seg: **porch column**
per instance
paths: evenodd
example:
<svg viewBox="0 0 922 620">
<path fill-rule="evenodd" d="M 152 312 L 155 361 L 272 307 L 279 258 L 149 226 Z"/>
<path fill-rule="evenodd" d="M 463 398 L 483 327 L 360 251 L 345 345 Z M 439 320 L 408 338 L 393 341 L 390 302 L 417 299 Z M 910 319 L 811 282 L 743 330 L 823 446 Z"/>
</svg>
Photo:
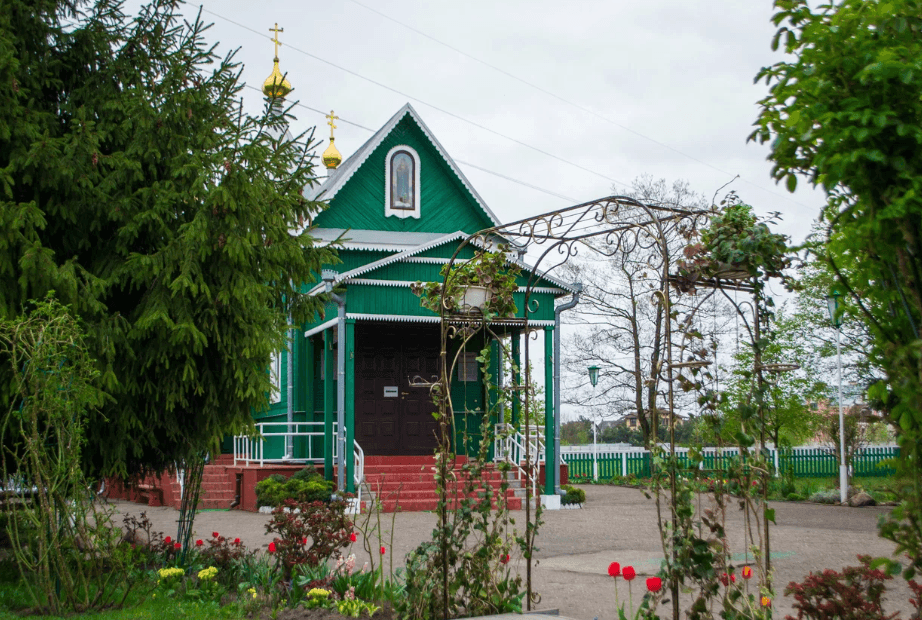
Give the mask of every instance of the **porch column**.
<svg viewBox="0 0 922 620">
<path fill-rule="evenodd" d="M 296 382 L 295 403 L 295 412 L 303 411 L 303 422 L 314 422 L 315 409 L 314 404 L 315 350 L 315 341 L 313 337 L 299 339 L 303 341 L 299 350 L 298 358 L 304 360 L 299 372 Z M 317 444 L 316 438 L 312 437 L 300 438 L 296 447 L 296 455 L 299 451 L 303 457 L 306 453 L 315 458 Z M 303 428 L 312 429 L 311 425 Z"/>
<path fill-rule="evenodd" d="M 554 409 L 553 386 L 553 356 L 554 326 L 545 326 L 544 331 L 544 337 L 545 395 L 545 474 L 544 495 L 551 495 L 555 494 L 555 487 L 556 479 L 559 474 L 559 465 L 554 448 L 554 417 L 556 413 Z"/>
<path fill-rule="evenodd" d="M 511 380 L 514 386 L 521 386 L 521 354 L 520 347 L 521 333 L 518 331 L 513 331 L 511 337 L 511 351 L 514 368 Z M 519 422 L 519 418 L 521 403 L 521 392 L 516 388 L 513 392 L 512 409 L 511 423 L 515 428 Z"/>
<path fill-rule="evenodd" d="M 355 493 L 354 468 L 354 441 L 355 377 L 355 319 L 346 319 L 345 332 L 346 332 L 345 343 L 339 343 L 339 347 L 345 346 L 345 436 L 346 442 L 344 458 L 346 465 L 346 490 L 350 493 Z"/>
<path fill-rule="evenodd" d="M 324 478 L 329 481 L 334 481 L 333 468 L 333 462 L 334 440 L 333 429 L 335 417 L 336 397 L 334 380 L 335 376 L 335 371 L 333 351 L 333 327 L 323 331 L 323 350 L 322 361 L 324 373 L 323 377 L 324 431 Z"/>
<path fill-rule="evenodd" d="M 502 358 L 500 342 L 495 338 L 490 341 L 490 362 L 489 371 L 492 376 L 486 386 L 488 399 L 487 404 L 490 425 L 487 431 L 490 440 L 487 457 L 491 462 L 495 456 L 495 425 L 500 422 L 503 415 L 501 389 L 502 385 L 500 377 Z"/>
</svg>

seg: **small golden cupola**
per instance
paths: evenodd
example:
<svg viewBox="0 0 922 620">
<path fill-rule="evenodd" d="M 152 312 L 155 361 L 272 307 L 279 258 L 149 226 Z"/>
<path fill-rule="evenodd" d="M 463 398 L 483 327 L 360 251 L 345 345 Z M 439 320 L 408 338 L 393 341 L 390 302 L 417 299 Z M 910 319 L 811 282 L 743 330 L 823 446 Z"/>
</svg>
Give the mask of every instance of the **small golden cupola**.
<svg viewBox="0 0 922 620">
<path fill-rule="evenodd" d="M 279 98 L 283 98 L 291 92 L 292 88 L 291 84 L 280 71 L 279 66 L 278 48 L 281 44 L 277 37 L 280 32 L 284 32 L 283 28 L 279 29 L 277 22 L 274 28 L 269 28 L 270 32 L 274 32 L 274 36 L 273 41 L 275 45 L 275 50 L 273 70 L 269 77 L 265 80 L 262 89 L 265 96 L 271 99 Z"/>
<path fill-rule="evenodd" d="M 334 115 L 333 109 L 330 114 L 325 117 L 329 119 L 327 124 L 331 126 L 331 131 L 328 148 L 322 153 L 322 162 L 330 170 L 336 169 L 342 161 L 342 157 L 335 145 L 335 139 L 333 134 L 336 127 L 334 121 L 340 118 Z"/>
</svg>

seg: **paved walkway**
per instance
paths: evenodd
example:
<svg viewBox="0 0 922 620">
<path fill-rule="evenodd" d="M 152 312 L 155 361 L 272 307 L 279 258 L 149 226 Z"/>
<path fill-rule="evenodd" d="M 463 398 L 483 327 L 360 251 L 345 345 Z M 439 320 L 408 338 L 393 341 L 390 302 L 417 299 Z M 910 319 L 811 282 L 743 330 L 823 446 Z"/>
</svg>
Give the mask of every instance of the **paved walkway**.
<svg viewBox="0 0 922 620">
<path fill-rule="evenodd" d="M 587 502 L 582 510 L 564 510 L 545 513 L 545 523 L 539 531 L 537 565 L 534 569 L 535 589 L 543 596 L 538 609 L 558 608 L 563 616 L 583 620 L 616 618 L 613 583 L 607 575 L 607 567 L 612 560 L 637 568 L 635 595 L 643 594 L 645 576 L 655 573 L 662 556 L 654 501 L 646 499 L 638 490 L 605 486 L 585 486 Z M 894 545 L 877 537 L 877 520 L 886 508 L 857 508 L 780 502 L 775 504 L 777 525 L 771 528 L 771 542 L 776 588 L 779 592 L 792 580 L 801 580 L 808 572 L 857 564 L 856 554 L 891 555 Z M 387 565 L 400 566 L 406 554 L 431 535 L 435 522 L 434 513 L 381 514 Z M 266 515 L 236 511 L 205 511 L 196 516 L 195 528 L 201 538 L 215 530 L 228 537 L 240 537 L 248 547 L 266 547 L 271 539 L 265 532 Z M 169 508 L 149 508 L 120 501 L 120 511 L 136 513 L 145 510 L 157 529 L 171 535 L 175 530 L 179 511 Z M 886 610 L 909 612 L 908 590 L 898 577 L 891 582 L 891 600 Z M 728 517 L 732 545 L 742 553 L 742 518 L 738 512 L 731 512 Z M 792 612 L 791 600 L 782 599 L 775 602 L 776 619 Z M 518 524 L 524 522 L 524 513 L 515 513 Z M 394 520 L 393 542 L 389 542 L 392 516 Z M 355 551 L 361 564 L 363 551 L 356 545 Z M 627 591 L 622 587 L 618 594 L 624 599 Z M 377 541 L 371 546 L 377 554 Z"/>
</svg>

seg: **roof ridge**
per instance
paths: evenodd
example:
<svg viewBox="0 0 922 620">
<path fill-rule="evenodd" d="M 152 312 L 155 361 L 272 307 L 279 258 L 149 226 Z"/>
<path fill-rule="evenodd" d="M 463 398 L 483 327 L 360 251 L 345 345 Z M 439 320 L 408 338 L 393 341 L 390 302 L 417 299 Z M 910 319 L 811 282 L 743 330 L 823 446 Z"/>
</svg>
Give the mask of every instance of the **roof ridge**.
<svg viewBox="0 0 922 620">
<path fill-rule="evenodd" d="M 406 103 L 370 138 L 338 167 L 335 173 L 318 185 L 305 188 L 305 198 L 309 200 L 331 200 L 365 162 L 370 155 L 393 130 L 408 113 L 467 191 L 493 224 L 499 226 L 501 222 L 489 207 L 435 136 L 410 103 Z"/>
</svg>

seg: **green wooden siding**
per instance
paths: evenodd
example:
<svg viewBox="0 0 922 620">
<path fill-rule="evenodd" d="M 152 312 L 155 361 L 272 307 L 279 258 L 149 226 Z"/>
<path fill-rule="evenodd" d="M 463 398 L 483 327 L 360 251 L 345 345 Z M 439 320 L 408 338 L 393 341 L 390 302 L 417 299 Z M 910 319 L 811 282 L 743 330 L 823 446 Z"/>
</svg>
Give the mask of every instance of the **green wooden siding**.
<svg viewBox="0 0 922 620">
<path fill-rule="evenodd" d="M 493 223 L 416 123 L 407 114 L 358 169 L 330 202 L 330 207 L 315 218 L 314 223 L 317 227 L 362 229 L 387 231 L 442 232 L 447 233 L 463 230 L 477 231 L 490 227 Z M 385 157 L 390 149 L 404 143 L 417 151 L 420 158 L 420 218 L 385 217 L 384 209 L 385 193 Z"/>
<path fill-rule="evenodd" d="M 455 240 L 429 249 L 416 255 L 416 256 L 430 258 L 439 258 L 450 259 L 454 254 L 462 240 Z M 475 254 L 475 248 L 470 245 L 466 245 L 458 254 L 458 258 L 463 259 L 473 258 Z"/>
</svg>

